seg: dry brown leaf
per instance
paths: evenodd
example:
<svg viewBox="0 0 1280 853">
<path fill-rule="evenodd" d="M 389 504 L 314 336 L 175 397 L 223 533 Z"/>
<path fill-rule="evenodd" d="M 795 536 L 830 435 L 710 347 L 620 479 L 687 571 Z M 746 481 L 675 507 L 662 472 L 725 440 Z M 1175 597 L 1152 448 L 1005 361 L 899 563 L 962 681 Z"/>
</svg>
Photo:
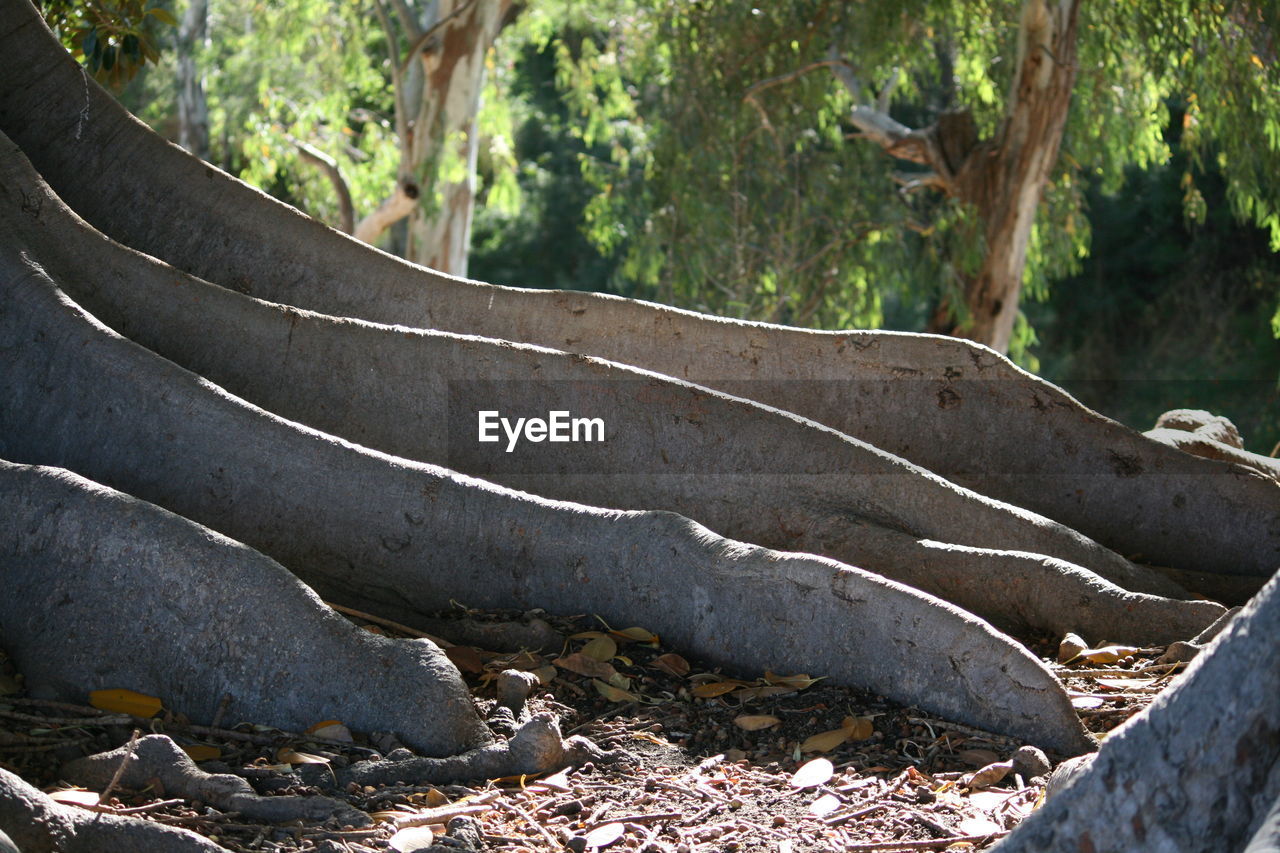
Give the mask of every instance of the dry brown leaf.
<svg viewBox="0 0 1280 853">
<path fill-rule="evenodd" d="M 969 817 L 961 820 L 958 825 L 958 831 L 964 835 L 973 836 L 978 836 L 992 834 L 1003 831 L 1003 826 L 987 818 L 981 817 Z"/>
<path fill-rule="evenodd" d="M 443 650 L 447 658 L 462 672 L 475 674 L 484 671 L 484 662 L 479 650 L 471 646 L 455 645 Z"/>
<path fill-rule="evenodd" d="M 353 742 L 353 737 L 348 727 L 340 721 L 330 720 L 315 724 L 305 730 L 305 733 L 321 738 L 349 743 Z"/>
<path fill-rule="evenodd" d="M 964 778 L 964 785 L 971 790 L 981 790 L 989 787 L 1004 779 L 1013 769 L 1013 761 L 1003 761 L 990 764 Z"/>
<path fill-rule="evenodd" d="M 219 759 L 221 756 L 221 752 L 219 748 L 214 746 L 196 744 L 198 745 L 186 745 L 181 747 L 191 760 L 197 762 Z"/>
<path fill-rule="evenodd" d="M 1117 662 L 1127 656 L 1135 653 L 1138 649 L 1132 647 L 1117 645 L 1109 645 L 1094 649 L 1088 649 L 1082 652 L 1082 656 L 1090 662 L 1098 664 L 1108 664 Z"/>
<path fill-rule="evenodd" d="M 283 747 L 277 751 L 276 756 L 278 762 L 290 765 L 313 764 L 329 764 L 329 759 L 325 757 L 298 751 L 288 747 Z"/>
<path fill-rule="evenodd" d="M 616 687 L 598 679 L 593 679 L 592 683 L 600 694 L 610 701 L 617 702 L 636 702 L 640 701 L 639 697 L 629 691 Z"/>
<path fill-rule="evenodd" d="M 553 665 L 548 664 L 529 671 L 537 676 L 540 682 L 544 686 L 551 683 L 559 673 Z"/>
<path fill-rule="evenodd" d="M 733 720 L 734 724 L 745 731 L 757 731 L 774 727 L 782 722 L 780 718 L 772 715 L 740 715 Z"/>
<path fill-rule="evenodd" d="M 591 640 L 584 646 L 580 653 L 585 656 L 603 662 L 608 661 L 616 655 L 617 645 L 613 639 L 607 636 L 603 636 Z"/>
<path fill-rule="evenodd" d="M 575 653 L 556 659 L 552 662 L 555 666 L 583 676 L 605 679 L 609 679 L 617 674 L 613 666 L 608 663 L 586 655 L 582 653 Z"/>
<path fill-rule="evenodd" d="M 95 708 L 116 713 L 122 713 L 145 718 L 153 716 L 162 710 L 162 702 L 158 698 L 126 689 L 105 689 L 90 692 L 90 704 Z"/>
<path fill-rule="evenodd" d="M 700 698 L 711 698 L 722 696 L 735 690 L 740 686 L 740 682 L 728 681 L 723 681 L 719 682 L 708 682 L 694 686 L 691 691 L 694 696 Z"/>
<path fill-rule="evenodd" d="M 733 696 L 745 702 L 789 694 L 796 692 L 796 688 L 782 685 L 763 685 L 765 686 L 744 687 L 734 692 Z"/>
<path fill-rule="evenodd" d="M 807 674 L 787 675 L 780 675 L 767 670 L 764 677 L 765 682 L 771 685 L 778 685 L 790 687 L 796 689 L 804 689 L 812 685 L 822 678 L 811 678 Z"/>
<path fill-rule="evenodd" d="M 807 738 L 800 744 L 801 753 L 814 752 L 827 752 L 845 743 L 849 738 L 849 733 L 845 728 L 840 728 L 813 735 Z"/>
<path fill-rule="evenodd" d="M 652 665 L 657 668 L 675 677 L 683 677 L 688 675 L 691 667 L 687 660 L 675 653 L 666 653 L 653 660 Z"/>
<path fill-rule="evenodd" d="M 976 768 L 980 768 L 1000 761 L 1000 757 L 995 751 L 984 749 L 969 749 L 959 751 L 956 756 L 964 763 Z"/>
<path fill-rule="evenodd" d="M 1116 677 L 1114 678 L 1098 678 L 1096 684 L 1099 689 L 1106 690 L 1122 691 L 1137 688 L 1145 689 L 1151 687 L 1154 679 Z"/>
<path fill-rule="evenodd" d="M 609 846 L 623 837 L 626 828 L 620 823 L 608 823 L 593 829 L 585 835 L 586 847 L 597 849 Z"/>
<path fill-rule="evenodd" d="M 842 729 L 848 733 L 848 739 L 852 741 L 859 741 L 869 739 L 874 733 L 874 724 L 872 718 L 862 717 L 854 717 L 850 716 L 845 718 L 842 722 Z"/>
<path fill-rule="evenodd" d="M 831 779 L 834 773 L 834 768 L 831 762 L 824 758 L 815 758 L 804 764 L 791 776 L 789 783 L 792 787 L 799 788 L 817 787 L 824 784 Z"/>
<path fill-rule="evenodd" d="M 604 632 L 593 630 L 589 630 L 570 635 L 569 639 L 593 639 L 606 637 L 609 635 Z"/>
</svg>

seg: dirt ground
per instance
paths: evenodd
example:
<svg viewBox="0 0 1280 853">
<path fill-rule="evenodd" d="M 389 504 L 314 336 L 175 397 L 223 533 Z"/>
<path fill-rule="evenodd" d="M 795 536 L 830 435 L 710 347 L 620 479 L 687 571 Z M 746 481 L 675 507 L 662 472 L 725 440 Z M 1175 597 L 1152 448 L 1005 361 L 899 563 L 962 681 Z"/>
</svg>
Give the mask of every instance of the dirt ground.
<svg viewBox="0 0 1280 853">
<path fill-rule="evenodd" d="M 258 824 L 198 802 L 169 799 L 154 791 L 67 792 L 57 770 L 65 760 L 125 744 L 134 731 L 167 733 L 208 771 L 242 774 L 263 794 L 314 793 L 330 769 L 400 747 L 392 738 L 331 727 L 307 735 L 227 719 L 212 727 L 196 726 L 165 710 L 145 721 L 94 708 L 24 699 L 20 676 L 5 660 L 0 666 L 0 764 L 67 802 L 191 828 L 233 851 L 397 851 L 461 849 L 469 827 L 487 851 L 718 851 L 800 853 L 808 851 L 983 850 L 1018 825 L 1042 800 L 1045 778 L 1021 763 L 1012 771 L 1003 765 L 1022 744 L 799 673 L 722 673 L 670 649 L 640 626 L 608 626 L 588 616 L 557 620 L 544 614 L 481 613 L 458 610 L 441 618 L 462 628 L 542 619 L 559 635 L 554 648 L 502 652 L 464 644 L 448 648 L 483 711 L 493 706 L 493 677 L 505 668 L 532 671 L 540 677 L 528 707 L 555 712 L 565 734 L 579 734 L 623 755 L 618 761 L 574 768 L 543 778 L 472 779 L 456 785 L 357 787 L 335 793 L 376 820 L 372 827 Z M 1100 737 L 1138 711 L 1177 676 L 1180 667 L 1154 663 L 1164 649 L 1109 649 L 1063 666 L 1056 662 L 1060 638 L 1021 638 L 1061 676 L 1088 728 Z M 373 617 L 348 615 L 359 625 L 391 636 L 424 635 Z"/>
</svg>

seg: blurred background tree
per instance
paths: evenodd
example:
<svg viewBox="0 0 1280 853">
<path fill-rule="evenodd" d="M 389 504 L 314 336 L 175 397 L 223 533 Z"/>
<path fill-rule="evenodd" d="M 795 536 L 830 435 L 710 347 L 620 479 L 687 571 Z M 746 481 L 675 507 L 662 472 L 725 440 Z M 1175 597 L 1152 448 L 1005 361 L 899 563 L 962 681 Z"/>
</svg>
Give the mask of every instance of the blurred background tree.
<svg viewBox="0 0 1280 853">
<path fill-rule="evenodd" d="M 380 238 L 384 248 L 498 284 L 604 290 L 734 316 L 827 328 L 864 327 L 949 331 L 990 342 L 1107 413 L 1144 429 L 1164 409 L 1187 404 L 1216 410 L 1238 421 L 1251 449 L 1269 452 L 1280 436 L 1277 250 L 1280 245 L 1280 69 L 1276 61 L 1277 5 L 1263 0 L 1128 0 L 1124 3 L 1030 0 L 859 2 L 801 0 L 755 5 L 724 0 L 560 0 L 337 3 L 332 0 L 128 0 L 121 26 L 83 48 L 96 7 L 86 0 L 46 0 L 46 14 L 91 64 L 99 42 L 134 67 L 105 77 L 135 112 L 190 148 L 200 111 L 178 106 L 198 81 L 206 101 L 209 160 L 347 231 L 407 192 L 429 190 L 406 206 L 421 219 L 447 208 L 452 186 L 475 201 L 470 239 L 448 251 L 402 221 Z M 424 147 L 416 129 L 452 91 L 429 73 L 442 50 L 443 20 L 472 59 L 448 129 Z M 1021 254 L 1003 299 L 990 296 L 991 269 Z M 1035 92 L 1068 85 L 1069 102 Z M 1009 210 L 1028 210 L 1032 212 L 1009 230 Z M 1040 96 L 1034 121 L 1018 110 Z M 1028 158 L 1044 160 L 1035 170 L 1014 168 Z"/>
</svg>

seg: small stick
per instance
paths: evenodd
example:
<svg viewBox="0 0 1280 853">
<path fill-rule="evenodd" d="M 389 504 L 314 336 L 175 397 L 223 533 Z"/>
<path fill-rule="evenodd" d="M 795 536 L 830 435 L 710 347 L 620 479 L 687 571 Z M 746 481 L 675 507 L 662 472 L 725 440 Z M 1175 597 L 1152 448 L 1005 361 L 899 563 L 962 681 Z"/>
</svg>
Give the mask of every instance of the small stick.
<svg viewBox="0 0 1280 853">
<path fill-rule="evenodd" d="M 495 804 L 499 807 L 514 813 L 520 817 L 527 823 L 538 831 L 547 841 L 553 850 L 563 849 L 563 846 L 556 837 L 551 834 L 543 825 L 535 820 L 524 810 L 513 804 L 498 800 Z"/>
<path fill-rule="evenodd" d="M 1007 836 L 1010 832 L 1006 830 L 993 833 L 980 835 L 956 836 L 944 838 L 914 841 L 877 842 L 848 845 L 844 849 L 845 853 L 866 853 L 870 851 L 927 850 L 947 847 L 956 843 L 965 842 L 977 844 L 990 839 Z"/>
<path fill-rule="evenodd" d="M 329 607 L 337 612 L 383 626 L 415 638 L 428 638 L 442 648 L 450 647 L 454 644 L 392 620 L 330 602 L 323 602 Z"/>
<path fill-rule="evenodd" d="M 128 762 L 132 757 L 138 741 L 141 735 L 141 731 L 135 728 L 126 747 L 126 751 L 111 779 L 99 798 L 100 803 L 105 803 L 112 792 L 118 784 Z"/>
</svg>

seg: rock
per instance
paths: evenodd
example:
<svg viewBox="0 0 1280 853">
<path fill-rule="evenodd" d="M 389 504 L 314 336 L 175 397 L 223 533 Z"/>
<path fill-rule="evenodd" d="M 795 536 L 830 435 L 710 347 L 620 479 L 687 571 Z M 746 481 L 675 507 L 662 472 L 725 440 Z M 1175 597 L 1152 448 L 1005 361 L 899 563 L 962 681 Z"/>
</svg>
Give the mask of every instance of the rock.
<svg viewBox="0 0 1280 853">
<path fill-rule="evenodd" d="M 1027 780 L 1048 774 L 1051 769 L 1050 762 L 1044 752 L 1035 746 L 1026 745 L 1016 750 L 1011 759 L 1013 770 Z"/>
</svg>

